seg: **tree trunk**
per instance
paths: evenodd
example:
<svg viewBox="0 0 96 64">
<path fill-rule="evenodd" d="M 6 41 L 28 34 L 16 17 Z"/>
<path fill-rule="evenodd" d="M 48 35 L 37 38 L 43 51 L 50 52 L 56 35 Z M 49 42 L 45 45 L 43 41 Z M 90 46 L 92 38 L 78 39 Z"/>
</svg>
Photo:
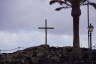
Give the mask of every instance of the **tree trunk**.
<svg viewBox="0 0 96 64">
<path fill-rule="evenodd" d="M 74 34 L 73 39 L 73 47 L 78 48 L 80 47 L 79 42 L 79 16 L 73 16 L 73 36 Z"/>
<path fill-rule="evenodd" d="M 79 39 L 79 19 L 81 14 L 80 5 L 80 0 L 74 0 L 72 3 L 72 10 L 71 15 L 73 18 L 73 47 L 78 48 L 81 46 L 78 44 L 80 44 Z"/>
</svg>

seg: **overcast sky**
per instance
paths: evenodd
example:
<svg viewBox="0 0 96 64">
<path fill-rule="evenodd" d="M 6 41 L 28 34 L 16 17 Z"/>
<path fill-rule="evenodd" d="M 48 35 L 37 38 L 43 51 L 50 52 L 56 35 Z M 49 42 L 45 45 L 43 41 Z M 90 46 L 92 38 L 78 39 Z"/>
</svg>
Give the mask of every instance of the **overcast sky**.
<svg viewBox="0 0 96 64">
<path fill-rule="evenodd" d="M 51 6 L 49 5 L 49 1 L 47 0 L 0 0 L 0 49 L 3 50 L 9 49 L 7 50 L 13 49 L 19 46 L 22 47 L 26 48 L 27 47 L 35 46 L 39 45 L 44 44 L 44 30 L 39 30 L 38 27 L 40 27 L 44 26 L 44 22 L 46 18 L 48 21 L 48 26 L 53 27 L 56 29 L 50 30 L 48 32 L 48 44 L 52 46 L 72 46 L 73 40 L 73 32 L 72 28 L 73 24 L 71 14 L 71 8 L 59 11 L 59 12 L 53 10 L 57 7 L 59 7 L 59 5 L 55 5 L 57 4 Z M 87 44 L 87 8 L 86 6 L 82 6 L 81 8 L 82 10 L 82 14 L 80 18 L 80 43 L 81 47 L 85 47 L 89 46 Z M 91 22 L 94 26 L 93 39 L 93 45 L 96 44 L 96 10 L 92 7 L 90 7 L 90 24 Z M 95 0 L 90 0 L 93 1 L 95 2 Z"/>
</svg>

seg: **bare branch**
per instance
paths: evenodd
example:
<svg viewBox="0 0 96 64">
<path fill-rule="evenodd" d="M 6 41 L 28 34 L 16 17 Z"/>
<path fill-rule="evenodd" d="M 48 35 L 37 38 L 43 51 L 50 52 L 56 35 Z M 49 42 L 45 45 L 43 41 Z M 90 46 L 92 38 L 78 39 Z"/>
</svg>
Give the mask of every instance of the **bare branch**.
<svg viewBox="0 0 96 64">
<path fill-rule="evenodd" d="M 88 3 L 91 5 L 96 9 L 96 3 Z"/>
<path fill-rule="evenodd" d="M 49 4 L 51 5 L 55 3 L 59 3 L 61 5 L 66 4 L 67 6 L 71 6 L 68 2 L 60 0 L 51 0 Z"/>
<path fill-rule="evenodd" d="M 60 11 L 62 9 L 67 8 L 71 8 L 69 7 L 65 6 L 67 7 L 60 7 L 55 9 L 56 11 Z"/>
</svg>

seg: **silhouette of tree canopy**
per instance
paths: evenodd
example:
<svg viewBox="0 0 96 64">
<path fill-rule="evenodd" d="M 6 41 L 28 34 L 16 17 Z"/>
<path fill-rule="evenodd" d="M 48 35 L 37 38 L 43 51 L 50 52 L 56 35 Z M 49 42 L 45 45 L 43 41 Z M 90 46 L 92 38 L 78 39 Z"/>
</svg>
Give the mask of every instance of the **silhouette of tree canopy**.
<svg viewBox="0 0 96 64">
<path fill-rule="evenodd" d="M 94 7 L 96 10 L 96 3 L 92 2 L 89 2 L 89 0 L 50 0 L 50 5 L 55 4 L 53 3 L 57 3 L 61 5 L 59 8 L 56 8 L 57 11 L 61 11 L 59 10 L 67 8 L 72 8 L 71 13 L 72 18 L 73 16 L 73 47 L 79 48 L 80 47 L 79 36 L 79 20 L 81 13 L 81 11 L 80 6 L 85 5 L 90 5 Z"/>
</svg>

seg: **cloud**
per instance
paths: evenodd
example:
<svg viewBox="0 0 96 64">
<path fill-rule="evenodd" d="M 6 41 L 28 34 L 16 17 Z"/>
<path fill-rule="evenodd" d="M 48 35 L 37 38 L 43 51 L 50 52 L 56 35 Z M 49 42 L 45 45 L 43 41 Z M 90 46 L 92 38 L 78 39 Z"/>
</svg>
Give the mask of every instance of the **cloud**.
<svg viewBox="0 0 96 64">
<path fill-rule="evenodd" d="M 2 12 L 0 12 L 1 13 L 2 13 L 0 21 L 0 30 L 3 31 L 13 32 L 17 32 L 21 30 L 29 31 L 33 30 L 34 31 L 41 31 L 37 29 L 39 26 L 44 26 L 44 21 L 46 17 L 48 20 L 48 26 L 51 26 L 55 28 L 53 31 L 51 31 L 49 30 L 50 33 L 59 34 L 73 34 L 72 28 L 73 24 L 71 14 L 71 9 L 60 10 L 62 11 L 58 12 L 53 10 L 57 7 L 59 7 L 55 5 L 51 6 L 49 5 L 48 1 L 41 2 L 36 0 L 37 1 L 33 0 L 10 0 L 6 2 L 4 1 L 2 1 L 3 3 L 1 8 Z M 82 11 L 82 14 L 80 20 L 80 32 L 81 34 L 85 34 L 87 30 L 87 12 L 86 7 L 81 7 Z M 91 20 L 94 25 L 96 20 L 95 18 L 96 12 L 96 10 L 95 12 L 93 8 L 89 8 L 91 9 L 90 12 L 90 22 Z M 94 26 L 96 27 L 95 24 Z"/>
<path fill-rule="evenodd" d="M 6 50 L 7 49 L 8 50 L 13 49 L 17 47 L 23 47 L 23 48 L 35 46 L 39 45 L 44 44 L 45 40 L 45 36 L 44 33 L 36 31 L 28 32 L 30 31 L 23 31 L 14 33 L 6 32 L 0 32 L 0 49 L 2 50 Z M 72 39 L 73 41 L 73 36 L 71 35 L 60 35 L 56 34 L 58 35 L 52 34 L 48 34 L 48 44 L 52 46 L 72 46 L 73 44 Z M 86 36 L 88 35 L 81 35 L 80 39 L 81 41 L 81 45 L 80 43 L 81 47 L 87 47 L 87 43 L 88 45 L 87 41 L 87 37 Z M 93 46 L 95 44 L 94 42 Z"/>
<path fill-rule="evenodd" d="M 45 41 L 45 37 L 44 33 L 36 31 L 28 32 L 30 31 L 22 31 L 14 33 L 6 32 L 0 32 L 0 50 L 9 50 L 14 49 L 18 47 L 20 47 L 25 48 L 39 45 L 44 44 L 46 43 L 44 43 Z M 71 37 L 66 35 L 67 36 L 59 35 L 48 34 L 48 44 L 52 46 L 67 46 L 65 45 L 69 46 L 71 46 L 69 45 L 73 43 L 70 41 L 72 41 Z M 15 51 L 13 50 L 11 51 L 1 51 L 4 52 L 10 52 Z M 70 37 L 69 41 L 67 38 L 69 38 Z"/>
</svg>

